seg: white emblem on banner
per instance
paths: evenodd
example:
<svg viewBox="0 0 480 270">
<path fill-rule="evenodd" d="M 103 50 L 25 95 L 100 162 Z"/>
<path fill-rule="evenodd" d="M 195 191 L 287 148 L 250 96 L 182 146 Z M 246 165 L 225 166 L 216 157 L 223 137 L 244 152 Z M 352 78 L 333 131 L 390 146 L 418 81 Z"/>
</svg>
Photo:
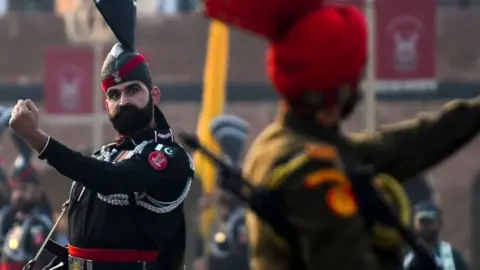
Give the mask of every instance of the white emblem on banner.
<svg viewBox="0 0 480 270">
<path fill-rule="evenodd" d="M 417 70 L 419 67 L 419 56 L 418 42 L 421 37 L 421 33 L 424 29 L 422 21 L 415 17 L 411 16 L 400 16 L 393 19 L 388 25 L 387 29 L 393 41 L 394 63 L 396 70 L 403 72 L 409 72 Z"/>
<path fill-rule="evenodd" d="M 68 64 L 62 66 L 57 70 L 56 75 L 59 92 L 59 105 L 65 110 L 76 110 L 81 104 L 81 91 L 82 83 L 85 78 L 85 73 L 83 68 L 77 65 L 73 64 Z"/>
</svg>

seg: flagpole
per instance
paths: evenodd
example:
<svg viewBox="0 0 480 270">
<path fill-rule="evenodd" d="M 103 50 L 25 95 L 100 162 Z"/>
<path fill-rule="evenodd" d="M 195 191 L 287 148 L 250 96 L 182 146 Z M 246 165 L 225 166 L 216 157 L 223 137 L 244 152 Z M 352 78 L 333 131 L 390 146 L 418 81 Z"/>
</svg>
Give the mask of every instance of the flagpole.
<svg viewBox="0 0 480 270">
<path fill-rule="evenodd" d="M 365 0 L 365 14 L 368 24 L 368 53 L 369 59 L 367 63 L 366 72 L 366 77 L 363 84 L 364 92 L 364 108 L 365 126 L 367 130 L 372 130 L 376 128 L 376 90 L 377 86 L 376 67 L 376 35 L 375 0 Z"/>
<path fill-rule="evenodd" d="M 100 83 L 101 81 L 101 70 L 103 59 L 103 52 L 104 44 L 99 42 L 93 44 L 92 48 L 93 50 L 94 60 L 93 62 L 94 66 L 93 68 L 94 72 L 93 76 L 94 80 L 93 95 L 93 126 L 92 135 L 93 149 L 100 149 L 103 144 L 104 138 L 104 119 L 105 121 L 104 111 L 102 106 L 103 94 L 103 90 Z"/>
<path fill-rule="evenodd" d="M 202 107 L 197 127 L 197 133 L 201 141 L 208 147 L 216 152 L 218 151 L 218 145 L 210 131 L 210 123 L 214 118 L 222 113 L 225 101 L 226 83 L 227 78 L 229 42 L 229 34 L 228 27 L 224 24 L 218 21 L 211 21 L 210 25 L 207 48 L 204 75 L 203 88 Z M 200 153 L 195 153 L 194 159 L 196 174 L 202 182 L 203 196 L 211 196 L 215 191 L 216 178 L 216 170 L 213 164 Z M 201 226 L 200 230 L 203 237 L 206 239 L 211 235 L 211 227 L 215 219 L 215 208 L 210 206 L 201 213 Z M 208 249 L 204 249 L 206 253 Z"/>
</svg>

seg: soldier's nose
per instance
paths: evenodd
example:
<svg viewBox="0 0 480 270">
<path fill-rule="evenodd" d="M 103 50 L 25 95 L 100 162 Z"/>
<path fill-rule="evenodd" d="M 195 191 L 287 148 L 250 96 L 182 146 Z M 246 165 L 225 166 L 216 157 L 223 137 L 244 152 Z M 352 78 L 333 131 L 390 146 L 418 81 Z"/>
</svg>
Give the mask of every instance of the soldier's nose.
<svg viewBox="0 0 480 270">
<path fill-rule="evenodd" d="M 119 105 L 122 106 L 128 105 L 130 102 L 128 98 L 127 96 L 126 98 L 126 96 L 122 94 L 120 98 L 120 100 Z"/>
</svg>

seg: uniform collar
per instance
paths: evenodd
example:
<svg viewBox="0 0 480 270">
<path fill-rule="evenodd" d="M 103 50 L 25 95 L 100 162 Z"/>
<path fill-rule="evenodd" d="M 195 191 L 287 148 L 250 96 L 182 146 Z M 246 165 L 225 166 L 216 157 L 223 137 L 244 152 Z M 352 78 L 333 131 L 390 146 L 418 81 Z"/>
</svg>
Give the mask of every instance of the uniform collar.
<svg viewBox="0 0 480 270">
<path fill-rule="evenodd" d="M 308 116 L 300 115 L 296 114 L 290 110 L 280 110 L 277 116 L 277 122 L 291 130 L 297 133 L 299 133 L 305 136 L 312 137 L 319 139 L 339 138 L 339 130 L 338 126 L 322 126 L 316 122 L 313 116 Z"/>
</svg>

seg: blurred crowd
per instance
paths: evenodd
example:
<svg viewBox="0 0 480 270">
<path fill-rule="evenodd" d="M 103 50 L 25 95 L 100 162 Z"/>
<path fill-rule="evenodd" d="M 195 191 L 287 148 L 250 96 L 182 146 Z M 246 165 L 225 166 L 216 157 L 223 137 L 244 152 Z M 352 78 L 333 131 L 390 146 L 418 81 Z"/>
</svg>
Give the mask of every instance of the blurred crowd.
<svg viewBox="0 0 480 270">
<path fill-rule="evenodd" d="M 2 162 L 0 164 L 0 269 L 5 270 L 11 270 L 22 269 L 24 264 L 33 258 L 40 247 L 47 237 L 54 224 L 54 214 L 47 195 L 43 192 L 40 185 L 41 181 L 39 172 L 32 163 L 32 152 L 29 146 L 13 133 L 8 131 L 7 129 L 11 111 L 9 108 L 0 108 L 0 134 L 8 134 L 11 140 L 18 150 L 18 156 L 10 167 Z M 63 244 L 66 244 L 66 229 L 63 225 L 63 231 L 60 227 L 53 236 L 53 239 Z M 49 257 L 46 253 L 37 266 L 41 267 L 42 263 L 46 263 Z"/>
</svg>

